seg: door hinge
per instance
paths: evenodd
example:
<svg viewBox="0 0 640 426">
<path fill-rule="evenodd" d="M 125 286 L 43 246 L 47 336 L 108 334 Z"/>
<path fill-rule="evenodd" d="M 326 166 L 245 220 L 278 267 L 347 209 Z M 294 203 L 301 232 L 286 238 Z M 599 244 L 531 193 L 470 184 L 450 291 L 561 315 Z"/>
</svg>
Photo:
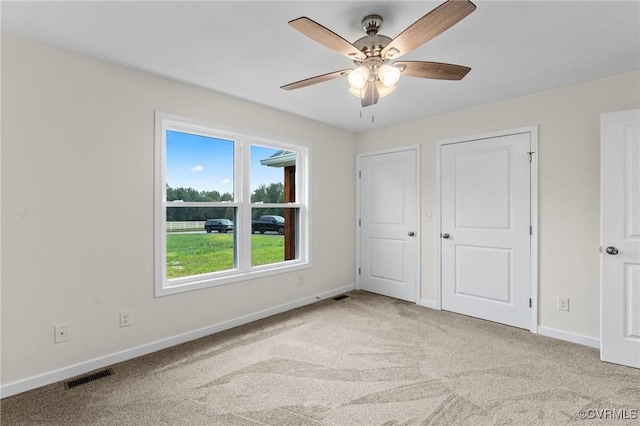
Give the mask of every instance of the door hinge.
<svg viewBox="0 0 640 426">
<path fill-rule="evenodd" d="M 361 226 L 361 219 L 359 219 L 358 222 L 358 226 Z"/>
<path fill-rule="evenodd" d="M 532 227 L 530 224 L 530 235 L 532 235 Z"/>
<path fill-rule="evenodd" d="M 361 269 L 359 266 L 358 271 L 358 275 L 361 275 Z"/>
<path fill-rule="evenodd" d="M 360 170 L 358 173 L 358 177 L 361 178 L 362 174 Z"/>
<path fill-rule="evenodd" d="M 533 155 L 534 154 L 536 153 L 534 152 L 527 152 L 529 156 L 529 162 L 532 163 Z"/>
<path fill-rule="evenodd" d="M 529 298 L 529 306 L 531 309 L 532 305 L 532 300 L 533 299 Z"/>
</svg>

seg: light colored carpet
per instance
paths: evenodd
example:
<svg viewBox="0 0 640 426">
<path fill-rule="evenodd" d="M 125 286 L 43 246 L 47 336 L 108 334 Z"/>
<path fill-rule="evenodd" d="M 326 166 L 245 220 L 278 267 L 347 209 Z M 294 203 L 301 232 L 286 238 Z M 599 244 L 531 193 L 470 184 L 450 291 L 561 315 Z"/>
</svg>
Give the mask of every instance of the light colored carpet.
<svg viewBox="0 0 640 426">
<path fill-rule="evenodd" d="M 336 301 L 331 299 L 114 366 L 115 375 L 67 390 L 56 384 L 4 399 L 1 404 L 1 425 L 387 425 L 469 425 L 538 424 L 554 425 L 581 422 L 580 410 L 610 410 L 631 417 L 640 407 L 640 370 L 600 362 L 598 350 L 535 335 L 522 330 L 362 292 L 352 292 L 347 299 Z M 586 421 L 589 425 L 616 423 L 611 419 Z M 640 420 L 625 420 L 623 424 L 634 424 Z"/>
</svg>

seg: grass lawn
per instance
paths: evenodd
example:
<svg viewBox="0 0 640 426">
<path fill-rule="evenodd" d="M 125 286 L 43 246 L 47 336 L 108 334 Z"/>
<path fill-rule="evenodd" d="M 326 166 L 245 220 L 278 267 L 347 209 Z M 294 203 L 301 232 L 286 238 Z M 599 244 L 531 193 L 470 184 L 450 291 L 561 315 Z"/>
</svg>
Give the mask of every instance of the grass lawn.
<svg viewBox="0 0 640 426">
<path fill-rule="evenodd" d="M 234 247 L 233 234 L 205 233 L 190 234 L 176 233 L 167 233 L 167 275 L 169 279 L 232 269 L 234 265 Z M 275 263 L 284 261 L 284 236 L 253 234 L 252 239 L 252 266 Z"/>
</svg>

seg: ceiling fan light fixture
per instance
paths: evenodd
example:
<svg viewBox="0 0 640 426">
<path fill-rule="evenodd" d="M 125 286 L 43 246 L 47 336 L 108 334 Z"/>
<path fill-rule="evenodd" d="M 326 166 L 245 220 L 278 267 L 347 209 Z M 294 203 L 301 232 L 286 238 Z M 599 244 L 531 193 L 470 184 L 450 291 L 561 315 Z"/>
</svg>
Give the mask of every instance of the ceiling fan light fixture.
<svg viewBox="0 0 640 426">
<path fill-rule="evenodd" d="M 396 86 L 387 87 L 383 85 L 381 81 L 377 81 L 376 84 L 378 89 L 379 95 L 379 97 L 384 97 L 392 93 L 396 88 Z"/>
<path fill-rule="evenodd" d="M 356 89 L 352 87 L 351 86 L 348 90 L 349 93 L 358 98 L 362 98 L 362 94 L 361 96 L 362 90 Z"/>
<path fill-rule="evenodd" d="M 378 71 L 378 75 L 379 79 L 383 86 L 387 88 L 394 87 L 398 81 L 400 76 L 400 71 L 398 68 L 385 64 L 383 64 Z"/>
<path fill-rule="evenodd" d="M 350 85 L 354 89 L 359 90 L 365 87 L 369 78 L 369 72 L 368 68 L 364 66 L 360 66 L 352 71 L 348 75 L 348 81 Z"/>
<path fill-rule="evenodd" d="M 384 97 L 392 93 L 396 88 L 396 86 L 389 87 L 385 87 L 379 80 L 376 83 L 380 97 Z M 350 87 L 348 90 L 349 93 L 358 98 L 361 99 L 365 96 L 365 91 L 361 89 L 360 90 Z"/>
</svg>

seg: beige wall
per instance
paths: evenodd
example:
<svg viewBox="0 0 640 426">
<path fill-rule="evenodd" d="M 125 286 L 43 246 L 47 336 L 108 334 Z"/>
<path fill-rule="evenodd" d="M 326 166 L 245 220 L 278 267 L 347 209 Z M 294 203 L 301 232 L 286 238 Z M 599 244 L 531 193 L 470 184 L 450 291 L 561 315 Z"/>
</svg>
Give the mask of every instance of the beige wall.
<svg viewBox="0 0 640 426">
<path fill-rule="evenodd" d="M 405 145 L 421 144 L 422 257 L 421 298 L 432 301 L 436 298 L 435 259 L 437 239 L 435 222 L 425 222 L 425 213 L 436 211 L 436 142 L 441 140 L 539 124 L 539 326 L 599 339 L 599 149 L 600 113 L 640 108 L 640 72 L 631 72 L 597 80 L 418 120 L 363 133 L 357 135 L 357 153 Z M 557 300 L 559 296 L 571 298 L 570 312 L 557 311 Z"/>
<path fill-rule="evenodd" d="M 354 283 L 354 134 L 198 88 L 5 35 L 2 39 L 2 314 L 2 385 L 43 374 L 322 293 Z M 307 143 L 311 146 L 311 199 L 314 218 L 323 218 L 312 222 L 312 269 L 154 299 L 153 265 L 154 114 L 156 110 Z M 53 344 L 53 325 L 69 323 L 71 340 L 61 344 Z M 119 329 L 119 310 L 131 309 L 134 326 Z M 304 276 L 304 285 L 299 286 L 299 277 Z"/>
</svg>

